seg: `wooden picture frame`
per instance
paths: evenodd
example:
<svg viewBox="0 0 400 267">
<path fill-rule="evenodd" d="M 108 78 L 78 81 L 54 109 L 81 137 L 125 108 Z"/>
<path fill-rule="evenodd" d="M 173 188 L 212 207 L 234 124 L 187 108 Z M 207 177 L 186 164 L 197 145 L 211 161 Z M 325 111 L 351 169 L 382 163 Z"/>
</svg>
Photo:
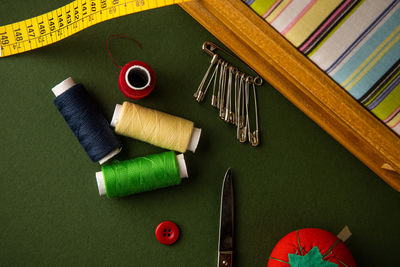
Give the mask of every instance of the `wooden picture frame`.
<svg viewBox="0 0 400 267">
<path fill-rule="evenodd" d="M 290 101 L 345 147 L 394 189 L 400 192 L 400 138 L 347 93 L 327 75 L 293 46 L 283 37 L 240 0 L 196 0 L 180 4 L 181 7 L 215 36 Z"/>
</svg>

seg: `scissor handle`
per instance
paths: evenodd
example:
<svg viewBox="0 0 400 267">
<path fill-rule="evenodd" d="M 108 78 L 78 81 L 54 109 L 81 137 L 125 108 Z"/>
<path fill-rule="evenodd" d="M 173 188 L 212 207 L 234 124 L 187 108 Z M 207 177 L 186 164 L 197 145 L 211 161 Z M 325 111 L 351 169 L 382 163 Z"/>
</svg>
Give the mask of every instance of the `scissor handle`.
<svg viewBox="0 0 400 267">
<path fill-rule="evenodd" d="M 233 256 L 231 251 L 227 252 L 221 252 L 220 250 L 218 260 L 218 267 L 232 267 L 232 262 Z"/>
</svg>

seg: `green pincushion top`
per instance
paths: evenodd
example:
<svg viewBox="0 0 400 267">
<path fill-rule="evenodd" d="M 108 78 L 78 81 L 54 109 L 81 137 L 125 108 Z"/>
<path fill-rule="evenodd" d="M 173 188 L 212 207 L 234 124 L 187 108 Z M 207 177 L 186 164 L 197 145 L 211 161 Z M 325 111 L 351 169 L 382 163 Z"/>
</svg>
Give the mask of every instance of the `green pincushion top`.
<svg viewBox="0 0 400 267">
<path fill-rule="evenodd" d="M 323 255 L 321 255 L 319 248 L 315 246 L 305 255 L 292 254 L 288 254 L 289 259 L 289 263 L 291 267 L 302 267 L 306 266 L 311 267 L 338 267 L 338 265 L 332 262 L 323 260 Z"/>
</svg>

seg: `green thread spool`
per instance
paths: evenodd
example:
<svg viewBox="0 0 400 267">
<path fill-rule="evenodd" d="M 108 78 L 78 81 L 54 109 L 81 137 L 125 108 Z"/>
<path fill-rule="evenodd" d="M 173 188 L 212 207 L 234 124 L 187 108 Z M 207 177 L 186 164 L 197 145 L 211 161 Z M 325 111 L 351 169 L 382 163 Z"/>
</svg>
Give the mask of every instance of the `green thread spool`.
<svg viewBox="0 0 400 267">
<path fill-rule="evenodd" d="M 184 159 L 183 154 L 176 155 L 172 150 L 168 152 L 142 157 L 120 162 L 116 162 L 102 166 L 102 171 L 96 173 L 96 178 L 100 196 L 106 195 L 110 198 L 130 195 L 165 187 L 176 185 L 181 183 L 181 178 L 185 178 L 188 177 L 186 168 L 186 164 Z"/>
</svg>

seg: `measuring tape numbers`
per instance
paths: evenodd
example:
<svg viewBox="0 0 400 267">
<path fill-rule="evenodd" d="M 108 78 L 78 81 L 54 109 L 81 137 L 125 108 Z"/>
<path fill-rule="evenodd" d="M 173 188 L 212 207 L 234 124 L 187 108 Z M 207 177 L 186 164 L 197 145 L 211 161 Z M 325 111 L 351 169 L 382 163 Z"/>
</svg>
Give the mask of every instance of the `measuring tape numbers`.
<svg viewBox="0 0 400 267">
<path fill-rule="evenodd" d="M 191 0 L 76 0 L 64 6 L 39 16 L 3 26 L 0 26 L 0 57 L 6 57 L 45 46 L 61 40 L 95 24 L 114 18 L 130 14 L 164 6 L 179 3 L 190 1 Z"/>
</svg>

